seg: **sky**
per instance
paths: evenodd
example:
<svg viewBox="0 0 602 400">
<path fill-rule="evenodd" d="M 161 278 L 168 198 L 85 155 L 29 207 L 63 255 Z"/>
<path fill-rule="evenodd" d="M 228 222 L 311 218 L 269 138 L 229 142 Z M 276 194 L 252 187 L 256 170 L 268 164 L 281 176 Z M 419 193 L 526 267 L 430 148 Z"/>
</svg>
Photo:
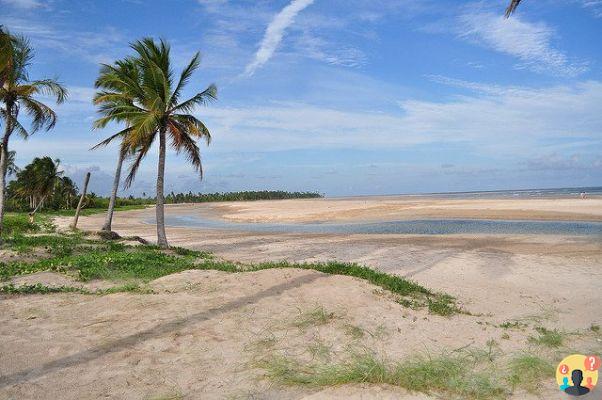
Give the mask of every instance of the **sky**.
<svg viewBox="0 0 602 400">
<path fill-rule="evenodd" d="M 218 88 L 218 100 L 194 112 L 211 129 L 212 144 L 201 146 L 205 176 L 202 181 L 182 156 L 170 151 L 167 158 L 166 191 L 201 192 L 252 190 L 316 191 L 331 196 L 590 186 L 602 186 L 602 25 L 602 0 L 524 0 L 511 19 L 502 18 L 508 0 L 469 1 L 451 0 L 102 0 L 0 0 L 0 24 L 29 38 L 36 52 L 30 75 L 32 79 L 56 77 L 70 90 L 69 100 L 56 108 L 59 120 L 53 131 L 36 133 L 26 141 L 13 137 L 11 143 L 20 167 L 43 154 L 59 159 L 66 174 L 81 182 L 86 171 L 92 171 L 90 190 L 105 195 L 110 191 L 117 155 L 116 146 L 90 152 L 92 146 L 121 128 L 115 124 L 103 130 L 91 129 L 97 114 L 91 101 L 100 63 L 111 63 L 132 53 L 128 43 L 143 37 L 164 38 L 171 44 L 174 69 L 181 70 L 198 50 L 202 55 L 201 67 L 189 83 L 186 94 L 191 96 L 214 82 Z M 155 148 L 144 162 L 134 184 L 125 194 L 154 194 L 157 155 Z"/>
</svg>

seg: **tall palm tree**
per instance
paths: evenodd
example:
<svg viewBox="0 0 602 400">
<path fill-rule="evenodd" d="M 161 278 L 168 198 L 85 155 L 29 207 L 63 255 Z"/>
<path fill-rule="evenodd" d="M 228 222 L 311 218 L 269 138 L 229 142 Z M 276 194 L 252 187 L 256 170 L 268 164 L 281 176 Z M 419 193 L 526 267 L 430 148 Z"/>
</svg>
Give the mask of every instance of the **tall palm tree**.
<svg viewBox="0 0 602 400">
<path fill-rule="evenodd" d="M 515 11 L 522 0 L 511 0 L 510 4 L 509 5 L 506 9 L 505 14 L 505 18 L 509 18 Z"/>
<path fill-rule="evenodd" d="M 133 102 L 139 87 L 138 82 L 138 66 L 134 59 L 130 58 L 116 61 L 113 65 L 109 65 L 103 64 L 98 78 L 95 83 L 95 87 L 99 90 L 94 99 L 94 103 L 101 106 L 106 105 L 110 97 L 108 90 L 112 93 L 118 93 L 121 100 L 126 99 Z M 127 155 L 132 153 L 132 149 L 129 148 L 128 142 L 124 140 L 132 129 L 128 126 L 123 130 L 111 136 L 93 147 L 91 149 L 97 149 L 107 145 L 117 139 L 121 139 L 122 142 L 119 149 L 118 159 L 114 177 L 113 185 L 105 220 L 102 230 L 110 232 L 112 229 L 112 220 L 118 191 L 121 178 L 121 174 L 123 162 Z M 100 110 L 105 116 L 110 115 L 105 108 Z"/>
<path fill-rule="evenodd" d="M 0 146 L 0 237 L 1 239 L 4 212 L 5 192 L 4 194 L 6 172 L 8 161 L 8 146 L 11 135 L 16 132 L 25 138 L 41 129 L 50 130 L 56 124 L 56 114 L 52 109 L 35 98 L 38 95 L 48 95 L 56 98 L 57 105 L 66 99 L 67 93 L 66 89 L 54 80 L 49 79 L 41 80 L 29 80 L 28 71 L 33 55 L 33 51 L 28 42 L 24 37 L 12 35 L 3 29 L 0 41 L 8 41 L 9 45 L 0 47 L 0 61 L 10 58 L 10 62 L 0 62 L 0 79 L 2 83 L 0 90 L 0 120 L 4 125 L 4 132 Z M 29 131 L 18 120 L 20 111 L 24 111 L 31 118 L 31 127 Z"/>
<path fill-rule="evenodd" d="M 178 152 L 184 152 L 188 160 L 199 173 L 202 179 L 202 166 L 199 148 L 195 139 L 204 139 L 209 144 L 211 136 L 205 124 L 191 114 L 195 107 L 216 99 L 217 88 L 213 84 L 185 101 L 181 101 L 182 92 L 194 72 L 200 65 L 200 53 L 195 55 L 181 73 L 176 83 L 171 65 L 169 44 L 162 40 L 157 43 L 151 38 L 145 38 L 130 44 L 136 55 L 134 59 L 137 71 L 128 80 L 128 89 L 126 93 L 100 82 L 99 88 L 104 89 L 95 97 L 95 101 L 100 107 L 100 112 L 105 115 L 95 122 L 95 127 L 103 128 L 110 122 L 125 123 L 130 129 L 123 139 L 124 145 L 135 153 L 125 184 L 130 186 L 141 163 L 157 137 L 159 138 L 159 157 L 157 169 L 156 200 L 157 240 L 159 247 L 169 247 L 165 232 L 164 209 L 164 183 L 167 141 L 169 136 L 173 148 Z"/>
</svg>

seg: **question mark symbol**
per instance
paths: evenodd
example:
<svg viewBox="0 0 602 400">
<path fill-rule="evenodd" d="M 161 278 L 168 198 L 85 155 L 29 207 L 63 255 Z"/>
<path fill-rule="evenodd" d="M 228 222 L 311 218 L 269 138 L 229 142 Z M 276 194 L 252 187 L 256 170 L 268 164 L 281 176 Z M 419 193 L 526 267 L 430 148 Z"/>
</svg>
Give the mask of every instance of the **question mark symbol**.
<svg viewBox="0 0 602 400">
<path fill-rule="evenodd" d="M 600 358 L 594 355 L 591 355 L 586 357 L 584 364 L 585 369 L 590 371 L 594 371 L 598 369 L 600 366 Z"/>
</svg>

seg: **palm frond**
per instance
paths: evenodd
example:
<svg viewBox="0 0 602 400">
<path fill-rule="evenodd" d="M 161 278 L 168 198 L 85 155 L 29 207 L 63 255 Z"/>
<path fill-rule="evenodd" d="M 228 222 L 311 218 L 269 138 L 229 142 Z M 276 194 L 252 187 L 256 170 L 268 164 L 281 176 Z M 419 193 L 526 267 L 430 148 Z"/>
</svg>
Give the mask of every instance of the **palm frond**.
<svg viewBox="0 0 602 400">
<path fill-rule="evenodd" d="M 188 134 L 198 138 L 202 138 L 205 140 L 207 145 L 209 145 L 211 141 L 211 135 L 209 130 L 202 121 L 191 115 L 187 114 L 176 114 L 172 116 L 172 118 L 185 126 Z"/>
<path fill-rule="evenodd" d="M 111 143 L 114 140 L 118 138 L 122 138 L 123 139 L 127 134 L 131 132 L 132 128 L 128 127 L 120 131 L 113 135 L 90 148 L 90 150 L 95 150 L 99 148 L 104 147 Z"/>
<path fill-rule="evenodd" d="M 48 130 L 52 129 L 55 126 L 57 119 L 56 113 L 49 107 L 39 101 L 36 100 L 31 97 L 20 98 L 20 101 L 24 107 L 27 113 L 31 118 L 32 134 L 42 128 Z"/>
<path fill-rule="evenodd" d="M 56 101 L 59 105 L 64 102 L 68 96 L 68 92 L 67 89 L 55 80 L 49 79 L 43 80 L 38 80 L 30 82 L 30 84 L 34 89 L 36 93 L 54 97 L 56 97 Z"/>
<path fill-rule="evenodd" d="M 179 112 L 188 113 L 194 110 L 197 105 L 207 105 L 209 102 L 217 100 L 217 87 L 212 83 L 208 88 L 203 91 L 198 93 L 191 98 L 179 104 L 172 108 L 171 112 Z"/>
<path fill-rule="evenodd" d="M 4 120 L 6 124 L 10 123 L 11 125 L 12 133 L 16 132 L 25 140 L 30 136 L 30 132 L 28 132 L 26 128 L 12 115 L 8 113 L 4 109 L 0 109 L 0 115 Z"/>
<path fill-rule="evenodd" d="M 203 171 L 199 147 L 193 139 L 187 134 L 188 127 L 175 120 L 171 120 L 168 125 L 168 127 L 172 141 L 172 146 L 179 155 L 184 150 L 187 159 L 199 173 L 201 178 L 203 177 Z"/>
<path fill-rule="evenodd" d="M 509 5 L 506 9 L 505 14 L 505 18 L 509 18 L 516 10 L 521 1 L 522 0 L 511 0 L 510 4 Z"/>
<path fill-rule="evenodd" d="M 137 172 L 142 161 L 148 152 L 152 145 L 152 140 L 143 145 L 137 150 L 137 154 L 133 162 L 131 163 L 128 174 L 124 182 L 124 188 L 129 188 L 132 184 L 135 178 Z"/>
<path fill-rule="evenodd" d="M 195 70 L 199 68 L 200 62 L 200 54 L 198 51 L 193 57 L 187 66 L 182 72 L 179 80 L 174 90 L 168 103 L 170 107 L 172 107 L 177 104 L 182 90 L 184 86 L 188 83 L 191 77 Z"/>
</svg>

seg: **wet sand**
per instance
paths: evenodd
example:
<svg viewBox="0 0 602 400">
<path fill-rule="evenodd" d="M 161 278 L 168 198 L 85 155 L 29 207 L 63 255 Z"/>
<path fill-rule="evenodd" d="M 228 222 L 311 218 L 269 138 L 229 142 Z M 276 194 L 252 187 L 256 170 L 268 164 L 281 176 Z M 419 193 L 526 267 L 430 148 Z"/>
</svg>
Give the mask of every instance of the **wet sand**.
<svg viewBox="0 0 602 400">
<path fill-rule="evenodd" d="M 511 198 L 463 199 L 439 197 L 399 196 L 309 199 L 276 201 L 214 203 L 208 207 L 224 219 L 239 222 L 289 222 L 293 223 L 347 221 L 381 221 L 428 218 L 449 219 L 453 218 L 482 219 L 581 221 L 602 221 L 602 195 L 585 199 L 575 198 Z"/>
</svg>

